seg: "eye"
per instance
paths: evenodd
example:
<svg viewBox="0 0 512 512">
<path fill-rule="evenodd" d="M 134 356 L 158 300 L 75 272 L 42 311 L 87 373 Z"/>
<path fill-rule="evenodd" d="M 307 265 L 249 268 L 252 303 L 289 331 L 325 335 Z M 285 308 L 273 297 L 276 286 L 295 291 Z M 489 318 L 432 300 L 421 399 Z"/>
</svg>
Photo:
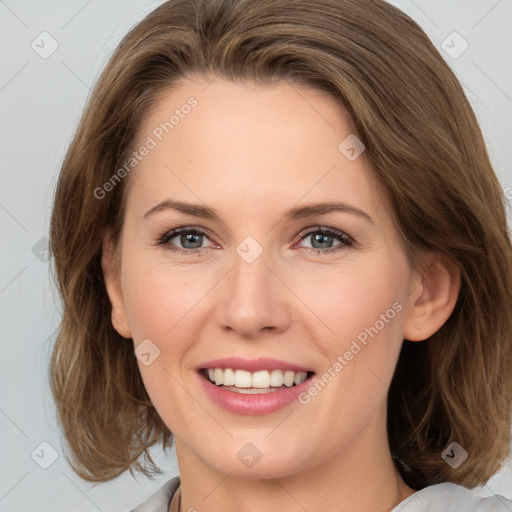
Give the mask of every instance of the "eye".
<svg viewBox="0 0 512 512">
<path fill-rule="evenodd" d="M 177 253 L 187 254 L 201 252 L 201 250 L 212 246 L 203 246 L 205 239 L 208 239 L 209 233 L 201 229 L 193 227 L 187 227 L 183 228 L 178 228 L 165 233 L 158 238 L 157 245 L 165 246 L 165 248 Z"/>
<path fill-rule="evenodd" d="M 156 245 L 163 246 L 168 250 L 182 254 L 188 254 L 199 253 L 203 250 L 216 245 L 204 245 L 205 241 L 210 239 L 210 233 L 202 228 L 192 227 L 180 227 L 164 233 L 157 238 Z M 340 231 L 330 228 L 318 226 L 302 234 L 299 242 L 310 239 L 310 246 L 301 247 L 307 251 L 312 251 L 317 254 L 337 252 L 351 246 L 356 242 L 348 235 Z"/>
<path fill-rule="evenodd" d="M 309 239 L 311 240 L 309 247 L 303 247 L 309 251 L 313 251 L 316 253 L 324 253 L 337 252 L 353 245 L 354 245 L 354 240 L 346 234 L 340 231 L 324 227 L 317 227 L 312 230 L 307 231 L 306 233 L 302 234 L 300 241 L 303 241 Z M 337 240 L 339 243 L 333 246 L 333 243 Z"/>
</svg>

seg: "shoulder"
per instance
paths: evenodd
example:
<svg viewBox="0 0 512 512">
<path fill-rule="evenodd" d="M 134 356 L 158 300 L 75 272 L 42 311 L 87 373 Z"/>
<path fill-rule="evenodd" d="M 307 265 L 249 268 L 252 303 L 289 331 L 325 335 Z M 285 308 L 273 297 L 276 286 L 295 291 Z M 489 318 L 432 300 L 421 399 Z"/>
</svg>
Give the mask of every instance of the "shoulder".
<svg viewBox="0 0 512 512">
<path fill-rule="evenodd" d="M 471 490 L 462 486 L 447 482 L 430 486 L 418 491 L 395 507 L 391 512 L 429 512 L 434 509 L 437 512 L 512 512 L 512 500 L 506 498 L 500 495 L 496 495 L 489 497 L 481 497 L 472 492 Z"/>
<path fill-rule="evenodd" d="M 179 487 L 180 483 L 180 478 L 178 476 L 171 479 L 155 492 L 149 496 L 146 500 L 130 511 L 131 512 L 168 512 L 170 501 Z"/>
</svg>

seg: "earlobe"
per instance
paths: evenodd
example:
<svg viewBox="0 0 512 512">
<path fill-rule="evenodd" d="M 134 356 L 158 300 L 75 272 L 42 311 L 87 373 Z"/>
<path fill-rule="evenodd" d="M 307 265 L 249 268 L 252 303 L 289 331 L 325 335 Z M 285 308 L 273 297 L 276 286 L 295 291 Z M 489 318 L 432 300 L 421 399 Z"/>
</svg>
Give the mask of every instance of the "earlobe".
<svg viewBox="0 0 512 512">
<path fill-rule="evenodd" d="M 411 341 L 423 341 L 439 330 L 449 318 L 455 307 L 460 289 L 461 281 L 459 269 L 454 262 L 444 255 L 437 253 L 431 257 L 428 265 L 410 294 L 411 302 L 407 318 L 404 327 L 404 339 Z"/>
<path fill-rule="evenodd" d="M 107 292 L 111 305 L 111 317 L 112 325 L 119 334 L 125 338 L 132 338 L 131 333 L 126 312 L 122 291 L 120 275 L 120 263 L 117 252 L 114 246 L 110 229 L 104 234 L 102 248 L 102 256 L 101 263 Z"/>
</svg>

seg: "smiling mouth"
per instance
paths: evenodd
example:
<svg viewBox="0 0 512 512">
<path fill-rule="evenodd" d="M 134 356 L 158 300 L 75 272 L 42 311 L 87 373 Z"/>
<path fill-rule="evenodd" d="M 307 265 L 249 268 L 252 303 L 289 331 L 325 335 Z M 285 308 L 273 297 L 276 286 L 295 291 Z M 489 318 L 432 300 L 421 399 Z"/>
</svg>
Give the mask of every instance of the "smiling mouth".
<svg viewBox="0 0 512 512">
<path fill-rule="evenodd" d="M 279 391 L 296 386 L 311 378 L 315 372 L 298 372 L 287 370 L 274 369 L 251 372 L 245 370 L 226 368 L 204 368 L 199 371 L 201 376 L 211 383 L 224 389 L 238 393 L 247 394 L 261 394 Z"/>
</svg>

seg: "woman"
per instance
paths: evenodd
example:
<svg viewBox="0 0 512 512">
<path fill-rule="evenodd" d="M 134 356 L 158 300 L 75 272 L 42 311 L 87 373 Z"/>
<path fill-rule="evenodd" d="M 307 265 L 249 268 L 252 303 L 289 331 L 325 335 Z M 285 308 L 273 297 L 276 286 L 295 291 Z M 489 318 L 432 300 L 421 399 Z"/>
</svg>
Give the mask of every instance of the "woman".
<svg viewBox="0 0 512 512">
<path fill-rule="evenodd" d="M 511 254 L 502 192 L 473 113 L 456 78 L 421 29 L 403 13 L 382 1 L 170 0 L 156 9 L 125 36 L 97 83 L 65 159 L 58 184 L 52 218 L 51 243 L 63 305 L 63 320 L 52 358 L 52 387 L 75 472 L 89 481 L 107 481 L 127 470 L 151 475 L 158 471 L 147 449 L 158 441 L 168 448 L 173 439 L 180 473 L 135 511 L 235 510 L 474 511 L 512 509 L 512 503 L 501 496 L 480 499 L 466 489 L 486 482 L 498 470 L 508 451 L 512 389 Z"/>
</svg>

